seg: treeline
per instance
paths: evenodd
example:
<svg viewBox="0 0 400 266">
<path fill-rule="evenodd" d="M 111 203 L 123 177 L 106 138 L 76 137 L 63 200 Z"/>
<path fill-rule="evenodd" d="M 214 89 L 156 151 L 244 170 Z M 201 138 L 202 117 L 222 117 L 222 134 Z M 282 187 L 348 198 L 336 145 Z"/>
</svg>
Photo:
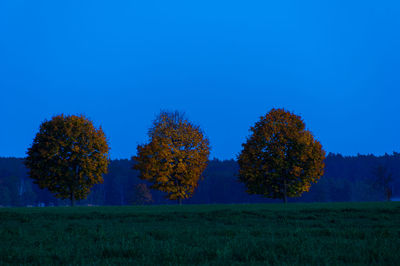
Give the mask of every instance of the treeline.
<svg viewBox="0 0 400 266">
<path fill-rule="evenodd" d="M 387 176 L 391 176 L 390 183 L 393 198 L 400 197 L 400 153 L 394 153 L 390 155 L 379 156 L 369 155 L 345 156 L 330 153 L 325 160 L 325 173 L 318 183 L 313 185 L 310 191 L 303 194 L 302 197 L 288 199 L 292 202 L 319 202 L 342 201 L 376 201 L 385 200 L 386 196 L 384 189 L 381 185 L 376 169 L 380 168 L 384 170 Z M 151 204 L 176 204 L 176 202 L 164 198 L 165 194 L 155 190 L 149 190 L 147 196 L 152 198 L 146 201 L 141 201 L 143 191 L 137 189 L 145 187 L 138 184 L 146 184 L 147 189 L 151 185 L 138 178 L 138 171 L 132 170 L 133 160 L 112 160 L 109 166 L 109 173 L 104 176 L 104 183 L 94 186 L 88 198 L 77 203 L 83 205 L 125 205 L 146 203 Z M 203 175 L 204 179 L 200 183 L 192 198 L 183 201 L 184 204 L 240 203 L 280 202 L 280 201 L 247 194 L 244 185 L 238 181 L 238 172 L 239 168 L 237 162 L 233 160 L 227 160 L 223 161 L 215 159 L 210 161 Z M 0 206 L 53 206 L 68 205 L 68 201 L 55 198 L 49 191 L 40 189 L 28 176 L 22 158 L 0 158 Z"/>
</svg>

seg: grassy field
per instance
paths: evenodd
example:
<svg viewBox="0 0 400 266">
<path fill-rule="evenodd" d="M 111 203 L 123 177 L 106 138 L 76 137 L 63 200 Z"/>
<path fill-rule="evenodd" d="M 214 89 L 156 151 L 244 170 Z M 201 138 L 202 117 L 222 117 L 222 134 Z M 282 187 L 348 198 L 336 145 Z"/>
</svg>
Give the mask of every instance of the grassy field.
<svg viewBox="0 0 400 266">
<path fill-rule="evenodd" d="M 218 205 L 125 207 L 25 208 L 0 209 L 0 265 L 11 264 L 61 265 L 65 264 L 96 265 L 108 264 L 165 265 L 190 264 L 233 265 L 263 265 L 267 264 L 282 265 L 327 265 L 350 264 L 399 265 L 400 257 L 400 203 L 333 203 L 331 204 L 296 204 Z"/>
</svg>

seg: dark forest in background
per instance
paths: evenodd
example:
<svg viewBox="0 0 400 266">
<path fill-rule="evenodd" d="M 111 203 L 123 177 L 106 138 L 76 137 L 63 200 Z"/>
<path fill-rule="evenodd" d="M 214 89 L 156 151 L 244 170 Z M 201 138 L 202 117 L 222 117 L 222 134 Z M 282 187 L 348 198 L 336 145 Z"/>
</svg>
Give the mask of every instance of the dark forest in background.
<svg viewBox="0 0 400 266">
<path fill-rule="evenodd" d="M 312 186 L 310 191 L 297 198 L 291 198 L 288 202 L 318 202 L 341 201 L 381 201 L 386 199 L 385 189 L 376 170 L 380 168 L 389 179 L 389 184 L 394 198 L 400 198 L 400 153 L 394 153 L 390 155 L 378 156 L 370 155 L 344 156 L 337 154 L 329 154 L 325 161 L 326 166 L 324 175 L 317 184 Z M 163 193 L 152 190 L 143 192 L 144 185 L 137 185 L 147 183 L 138 178 L 138 173 L 132 169 L 133 162 L 129 160 L 112 160 L 109 166 L 109 173 L 104 176 L 104 183 L 94 186 L 88 199 L 78 202 L 82 205 L 119 205 L 138 204 L 149 201 L 149 197 L 152 198 L 152 204 L 177 204 L 175 202 L 165 199 Z M 186 204 L 239 203 L 281 202 L 276 200 L 267 199 L 259 196 L 246 194 L 244 185 L 237 181 L 238 166 L 235 160 L 228 160 L 222 161 L 215 159 L 210 161 L 208 166 L 203 175 L 204 176 L 192 198 L 182 202 Z M 0 158 L 0 206 L 53 206 L 68 205 L 69 202 L 54 198 L 51 193 L 46 190 L 42 190 L 35 185 L 27 175 L 27 171 L 21 158 Z M 143 197 L 147 200 L 141 202 Z"/>
</svg>

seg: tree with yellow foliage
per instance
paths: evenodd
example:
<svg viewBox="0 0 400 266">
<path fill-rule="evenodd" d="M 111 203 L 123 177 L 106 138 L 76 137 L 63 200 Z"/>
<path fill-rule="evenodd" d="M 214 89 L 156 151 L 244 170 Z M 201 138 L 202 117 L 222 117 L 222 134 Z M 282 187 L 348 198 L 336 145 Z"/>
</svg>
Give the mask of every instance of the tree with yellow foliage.
<svg viewBox="0 0 400 266">
<path fill-rule="evenodd" d="M 149 143 L 144 145 L 138 145 L 137 150 L 137 155 L 132 158 L 135 162 L 133 169 L 141 171 L 139 177 L 152 183 L 151 188 L 160 190 L 167 193 L 167 198 L 171 200 L 177 200 L 181 204 L 182 200 L 191 197 L 197 187 L 202 174 L 207 165 L 210 147 L 208 139 L 204 135 L 201 129 L 187 120 L 182 113 L 176 111 L 172 112 L 162 111 L 154 121 L 152 126 L 149 131 Z"/>
<path fill-rule="evenodd" d="M 247 188 L 247 192 L 251 194 L 259 194 L 271 198 L 277 198 L 281 199 L 286 203 L 288 197 L 296 197 L 301 196 L 303 192 L 309 191 L 312 183 L 316 183 L 323 174 L 324 166 L 325 153 L 321 145 L 313 136 L 311 132 L 305 129 L 305 125 L 301 117 L 283 109 L 272 109 L 269 113 L 262 117 L 251 129 L 251 135 L 243 145 L 243 149 L 238 158 L 238 162 L 240 167 L 239 174 L 239 180 L 245 184 Z"/>
<path fill-rule="evenodd" d="M 94 184 L 103 183 L 102 175 L 106 173 L 109 161 L 109 147 L 104 133 L 101 128 L 95 128 L 92 122 L 84 116 L 62 115 L 55 116 L 50 120 L 42 123 L 32 145 L 28 150 L 25 164 L 29 170 L 29 175 L 39 187 L 43 189 L 47 188 L 50 192 L 54 193 L 56 197 L 63 199 L 69 198 L 71 202 L 71 206 L 75 206 L 75 200 L 80 200 L 86 198 Z"/>
</svg>

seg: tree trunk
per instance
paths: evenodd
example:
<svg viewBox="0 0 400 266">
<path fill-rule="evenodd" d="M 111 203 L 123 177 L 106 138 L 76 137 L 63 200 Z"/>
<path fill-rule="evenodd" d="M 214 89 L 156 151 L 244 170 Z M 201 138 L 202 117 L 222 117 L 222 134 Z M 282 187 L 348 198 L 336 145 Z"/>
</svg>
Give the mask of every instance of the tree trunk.
<svg viewBox="0 0 400 266">
<path fill-rule="evenodd" d="M 75 197 L 74 192 L 75 184 L 79 178 L 79 165 L 76 165 L 75 168 L 75 178 L 72 185 L 71 184 L 70 191 L 71 195 L 70 196 L 71 203 L 71 207 L 74 207 L 75 205 Z"/>
<path fill-rule="evenodd" d="M 179 198 L 178 201 L 179 205 L 182 205 L 182 198 Z"/>
<path fill-rule="evenodd" d="M 284 190 L 283 201 L 285 205 L 287 202 L 287 187 L 286 178 L 284 178 Z"/>
<path fill-rule="evenodd" d="M 389 187 L 387 187 L 386 190 L 386 199 L 387 201 L 391 201 L 392 193 L 392 189 Z"/>
<path fill-rule="evenodd" d="M 73 191 L 70 196 L 71 206 L 72 207 L 76 206 L 75 205 L 75 199 Z"/>
</svg>

